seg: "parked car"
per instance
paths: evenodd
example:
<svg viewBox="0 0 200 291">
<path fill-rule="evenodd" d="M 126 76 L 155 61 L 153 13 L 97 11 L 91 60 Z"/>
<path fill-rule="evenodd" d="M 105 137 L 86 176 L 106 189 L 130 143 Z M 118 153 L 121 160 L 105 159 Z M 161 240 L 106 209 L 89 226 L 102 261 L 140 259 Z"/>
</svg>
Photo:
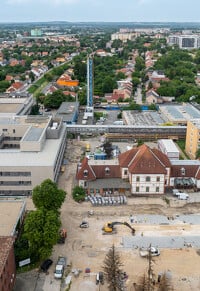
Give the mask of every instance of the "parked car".
<svg viewBox="0 0 200 291">
<path fill-rule="evenodd" d="M 52 264 L 54 262 L 50 259 L 47 259 L 41 264 L 40 268 L 43 272 L 47 272 L 47 271 Z"/>
<path fill-rule="evenodd" d="M 82 221 L 81 225 L 80 223 L 80 228 L 88 228 L 89 227 L 89 223 L 85 221 Z"/>
<path fill-rule="evenodd" d="M 55 270 L 54 274 L 54 278 L 58 279 L 62 279 L 64 272 L 64 271 L 66 264 L 66 257 L 60 257 L 59 255 Z"/>
</svg>

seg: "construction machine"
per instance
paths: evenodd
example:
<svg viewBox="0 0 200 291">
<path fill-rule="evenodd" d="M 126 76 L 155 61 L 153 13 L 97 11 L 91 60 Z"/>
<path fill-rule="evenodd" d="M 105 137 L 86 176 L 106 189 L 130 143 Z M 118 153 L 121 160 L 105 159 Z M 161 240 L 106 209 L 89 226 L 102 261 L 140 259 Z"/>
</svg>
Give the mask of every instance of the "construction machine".
<svg viewBox="0 0 200 291">
<path fill-rule="evenodd" d="M 60 229 L 59 233 L 59 237 L 58 238 L 57 243 L 62 244 L 66 243 L 65 242 L 66 236 L 67 238 L 67 233 L 66 229 Z"/>
<path fill-rule="evenodd" d="M 117 232 L 115 226 L 118 225 L 124 225 L 130 228 L 133 235 L 135 234 L 135 230 L 129 223 L 125 222 L 108 222 L 107 225 L 106 223 L 102 229 L 103 230 L 103 234 L 113 234 Z"/>
</svg>

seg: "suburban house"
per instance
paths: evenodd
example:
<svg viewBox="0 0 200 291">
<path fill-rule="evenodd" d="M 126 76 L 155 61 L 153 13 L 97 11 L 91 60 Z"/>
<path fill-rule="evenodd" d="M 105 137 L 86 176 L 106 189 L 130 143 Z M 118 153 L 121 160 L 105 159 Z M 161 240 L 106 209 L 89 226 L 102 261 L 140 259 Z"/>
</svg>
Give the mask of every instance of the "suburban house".
<svg viewBox="0 0 200 291">
<path fill-rule="evenodd" d="M 93 160 L 85 157 L 82 162 L 78 164 L 76 177 L 78 184 L 86 189 L 88 194 L 96 195 L 97 194 L 105 195 L 108 193 L 128 193 L 134 195 L 147 195 L 152 194 L 157 195 L 161 195 L 165 193 L 166 189 L 175 187 L 180 188 L 193 188 L 195 189 L 200 187 L 200 161 L 182 160 L 170 160 L 166 154 L 155 148 L 151 149 L 147 145 L 143 145 L 137 148 L 133 148 L 119 155 L 118 158 L 111 160 Z"/>
<path fill-rule="evenodd" d="M 14 82 L 6 91 L 6 93 L 18 92 L 22 91 L 25 87 L 25 84 L 22 82 Z"/>
<path fill-rule="evenodd" d="M 147 104 L 161 104 L 167 102 L 173 102 L 175 99 L 175 97 L 167 96 L 161 96 L 153 89 L 151 89 L 146 92 L 146 100 Z"/>
</svg>

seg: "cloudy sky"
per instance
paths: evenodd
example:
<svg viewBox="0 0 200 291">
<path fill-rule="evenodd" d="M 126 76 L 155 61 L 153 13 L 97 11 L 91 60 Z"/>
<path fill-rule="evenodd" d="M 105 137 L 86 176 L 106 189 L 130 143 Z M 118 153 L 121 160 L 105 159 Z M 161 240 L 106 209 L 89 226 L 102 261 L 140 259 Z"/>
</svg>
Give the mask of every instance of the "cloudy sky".
<svg viewBox="0 0 200 291">
<path fill-rule="evenodd" d="M 0 0 L 0 22 L 14 22 L 37 21 L 58 21 L 56 20 L 65 21 L 101 21 L 126 22 L 165 21 L 178 21 L 200 22 L 200 0 Z"/>
</svg>

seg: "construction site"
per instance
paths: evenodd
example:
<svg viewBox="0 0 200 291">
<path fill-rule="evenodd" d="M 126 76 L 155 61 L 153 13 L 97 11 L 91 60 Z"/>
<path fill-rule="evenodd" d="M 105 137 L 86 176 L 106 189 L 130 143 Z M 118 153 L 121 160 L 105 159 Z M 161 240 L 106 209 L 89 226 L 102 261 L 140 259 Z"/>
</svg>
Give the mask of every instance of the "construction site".
<svg viewBox="0 0 200 291">
<path fill-rule="evenodd" d="M 154 198 L 146 197 L 128 198 L 125 204 L 100 205 L 101 207 L 95 207 L 88 201 L 78 204 L 74 202 L 70 194 L 75 182 L 74 178 L 76 169 L 76 162 L 80 156 L 81 150 L 84 142 L 73 142 L 69 147 L 67 151 L 69 164 L 65 173 L 61 175 L 59 183 L 68 193 L 67 197 L 62 209 L 62 223 L 64 228 L 67 229 L 67 236 L 66 243 L 55 247 L 54 255 L 61 254 L 67 255 L 67 259 L 71 269 L 71 285 L 70 290 L 75 291 L 98 290 L 107 291 L 107 286 L 105 281 L 104 284 L 96 285 L 96 277 L 98 273 L 103 271 L 103 265 L 105 257 L 110 248 L 114 245 L 121 258 L 123 269 L 127 275 L 124 285 L 124 290 L 138 290 L 138 285 L 143 275 L 148 273 L 149 263 L 148 258 L 141 256 L 141 249 L 146 250 L 151 246 L 159 251 L 159 255 L 153 255 L 151 265 L 152 279 L 154 283 L 154 290 L 159 290 L 159 279 L 161 275 L 167 273 L 170 278 L 172 290 L 198 290 L 200 287 L 199 272 L 200 262 L 199 258 L 200 240 L 200 225 L 199 202 L 189 203 L 172 198 L 169 205 L 162 197 Z M 87 222 L 87 227 L 80 228 L 81 221 Z M 73 153 L 69 150 L 73 146 Z"/>
</svg>

